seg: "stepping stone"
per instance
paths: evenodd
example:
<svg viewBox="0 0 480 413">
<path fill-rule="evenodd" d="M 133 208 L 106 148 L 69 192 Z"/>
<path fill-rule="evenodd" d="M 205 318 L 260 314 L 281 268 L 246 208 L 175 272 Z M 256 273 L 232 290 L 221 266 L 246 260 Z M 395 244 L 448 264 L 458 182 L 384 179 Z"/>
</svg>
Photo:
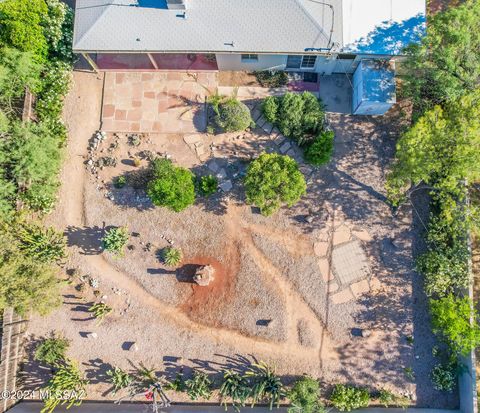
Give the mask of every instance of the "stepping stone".
<svg viewBox="0 0 480 413">
<path fill-rule="evenodd" d="M 357 298 L 362 295 L 370 291 L 370 287 L 368 281 L 369 280 L 364 280 L 357 282 L 350 285 L 353 295 Z"/>
<path fill-rule="evenodd" d="M 219 185 L 220 189 L 224 192 L 227 192 L 231 190 L 233 187 L 232 181 L 228 180 L 223 182 Z"/>
<path fill-rule="evenodd" d="M 279 148 L 281 149 L 279 149 L 282 154 L 285 154 L 290 150 L 291 146 L 290 142 L 286 142 Z"/>
<path fill-rule="evenodd" d="M 227 174 L 225 170 L 225 169 L 222 168 L 217 174 L 217 178 L 222 180 L 223 179 L 227 178 Z"/>
<path fill-rule="evenodd" d="M 354 299 L 354 297 L 352 293 L 349 289 L 345 289 L 332 295 L 330 297 L 333 304 L 341 304 L 346 303 Z"/>
<path fill-rule="evenodd" d="M 280 146 L 285 142 L 286 138 L 285 136 L 279 133 L 277 137 L 274 139 L 274 143 Z"/>
<path fill-rule="evenodd" d="M 271 123 L 266 122 L 262 127 L 262 128 L 266 133 L 270 134 L 272 130 L 273 126 Z"/>
<path fill-rule="evenodd" d="M 262 113 L 259 109 L 255 109 L 252 113 L 252 119 L 256 122 L 262 117 Z"/>
<path fill-rule="evenodd" d="M 329 244 L 328 242 L 318 241 L 320 242 L 315 242 L 314 246 L 314 250 L 315 254 L 319 257 L 325 257 L 327 254 L 329 246 Z"/>
<path fill-rule="evenodd" d="M 256 121 L 257 126 L 261 128 L 263 128 L 263 126 L 267 124 L 267 123 L 266 119 L 262 116 Z"/>
<path fill-rule="evenodd" d="M 352 231 L 352 235 L 359 239 L 363 241 L 368 242 L 372 241 L 372 238 L 370 234 L 365 230 L 359 230 L 355 231 Z"/>
<path fill-rule="evenodd" d="M 348 285 L 367 278 L 370 274 L 370 270 L 367 257 L 361 245 L 360 241 L 353 241 L 338 246 L 333 249 L 332 256 L 332 263 L 333 271 L 336 277 L 342 285 Z"/>
<path fill-rule="evenodd" d="M 220 169 L 220 167 L 215 160 L 213 160 L 209 162 L 208 165 L 207 165 L 210 170 L 215 173 Z"/>
<path fill-rule="evenodd" d="M 347 226 L 343 225 L 334 230 L 333 241 L 334 246 L 350 241 L 351 236 L 351 232 L 349 228 Z"/>
<path fill-rule="evenodd" d="M 319 259 L 318 264 L 322 278 L 325 282 L 332 281 L 334 278 L 330 268 L 329 260 L 326 258 L 323 258 Z"/>
</svg>

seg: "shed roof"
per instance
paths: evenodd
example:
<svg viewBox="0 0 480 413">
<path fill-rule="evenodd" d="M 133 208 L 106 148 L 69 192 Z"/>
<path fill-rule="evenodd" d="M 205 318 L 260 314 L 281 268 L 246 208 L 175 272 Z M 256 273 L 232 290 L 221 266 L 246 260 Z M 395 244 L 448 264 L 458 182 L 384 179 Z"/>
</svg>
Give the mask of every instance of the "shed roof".
<svg viewBox="0 0 480 413">
<path fill-rule="evenodd" d="M 333 47 L 337 50 L 350 50 L 359 40 L 367 38 L 369 33 L 382 23 L 384 18 L 392 16 L 393 4 L 413 3 L 413 7 L 408 8 L 407 14 L 417 10 L 425 10 L 425 0 L 229 0 L 188 0 L 187 11 L 168 10 L 165 0 L 77 0 L 75 20 L 74 51 L 123 52 L 192 52 L 279 53 L 290 54 L 310 52 L 325 52 Z M 358 4 L 372 1 L 381 2 L 376 11 L 363 8 Z M 367 24 L 358 24 L 367 19 Z"/>
</svg>

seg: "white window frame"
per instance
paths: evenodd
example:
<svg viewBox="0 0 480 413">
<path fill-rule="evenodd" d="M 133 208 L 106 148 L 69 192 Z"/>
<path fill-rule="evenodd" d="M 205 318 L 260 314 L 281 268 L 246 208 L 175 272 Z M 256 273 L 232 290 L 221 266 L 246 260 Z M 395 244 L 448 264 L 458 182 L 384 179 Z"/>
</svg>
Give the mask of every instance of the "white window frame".
<svg viewBox="0 0 480 413">
<path fill-rule="evenodd" d="M 241 61 L 247 63 L 253 63 L 258 62 L 258 54 L 241 54 Z"/>
<path fill-rule="evenodd" d="M 315 68 L 317 61 L 317 56 L 315 55 L 304 55 L 302 59 L 301 65 L 301 69 L 315 69 Z"/>
</svg>

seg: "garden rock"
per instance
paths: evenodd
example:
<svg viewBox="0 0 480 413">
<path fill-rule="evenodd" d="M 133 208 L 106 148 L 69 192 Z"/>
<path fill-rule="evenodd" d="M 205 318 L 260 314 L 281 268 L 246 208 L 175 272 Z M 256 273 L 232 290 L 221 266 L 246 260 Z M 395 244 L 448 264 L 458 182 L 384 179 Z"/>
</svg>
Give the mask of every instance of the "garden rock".
<svg viewBox="0 0 480 413">
<path fill-rule="evenodd" d="M 98 336 L 97 333 L 93 332 L 90 332 L 86 334 L 86 337 L 89 339 L 97 339 Z"/>
<path fill-rule="evenodd" d="M 223 182 L 219 185 L 220 189 L 224 192 L 226 192 L 230 191 L 233 187 L 232 181 L 228 180 L 224 182 Z"/>
</svg>

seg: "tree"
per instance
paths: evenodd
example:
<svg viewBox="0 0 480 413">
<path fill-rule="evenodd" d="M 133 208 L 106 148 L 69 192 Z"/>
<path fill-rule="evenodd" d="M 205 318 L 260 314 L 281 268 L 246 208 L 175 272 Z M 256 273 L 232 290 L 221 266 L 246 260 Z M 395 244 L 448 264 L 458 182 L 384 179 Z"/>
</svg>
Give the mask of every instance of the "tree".
<svg viewBox="0 0 480 413">
<path fill-rule="evenodd" d="M 0 24 L 2 28 L 0 34 L 0 38 L 3 44 L 12 47 L 16 48 L 21 51 L 31 52 L 40 60 L 44 60 L 48 51 L 48 45 L 44 33 L 43 24 L 48 16 L 48 9 L 44 0 L 31 0 L 27 1 L 17 0 L 6 0 L 0 3 Z"/>
<path fill-rule="evenodd" d="M 398 204 L 404 197 L 405 193 L 410 186 L 414 186 L 422 182 L 434 187 L 433 195 L 437 197 L 452 197 L 457 198 L 461 195 L 465 182 L 473 182 L 480 179 L 480 89 L 445 104 L 444 108 L 437 106 L 427 112 L 415 123 L 413 127 L 402 136 L 397 145 L 396 159 L 392 170 L 387 179 L 387 188 L 389 196 L 393 203 Z"/>
<path fill-rule="evenodd" d="M 405 50 L 408 58 L 402 66 L 405 73 L 404 77 L 405 83 L 403 89 L 406 95 L 413 99 L 417 113 L 421 114 L 438 104 L 442 104 L 451 99 L 457 99 L 466 92 L 471 91 L 478 87 L 480 76 L 480 33 L 478 29 L 480 18 L 480 0 L 467 0 L 462 4 L 437 14 L 429 19 L 426 35 L 420 45 L 412 45 Z"/>
<path fill-rule="evenodd" d="M 153 179 L 147 184 L 147 193 L 154 205 L 166 207 L 176 212 L 180 212 L 195 202 L 195 192 L 194 175 L 188 170 L 180 167 L 174 166 L 170 160 L 164 159 L 157 159 L 152 162 L 152 169 Z"/>
<path fill-rule="evenodd" d="M 430 309 L 432 320 L 433 331 L 444 339 L 454 353 L 466 355 L 480 344 L 480 327 L 478 323 L 478 315 L 472 304 L 471 300 L 467 297 L 463 298 L 457 298 L 451 294 L 438 300 L 430 299 Z M 473 322 L 469 322 L 472 316 Z"/>
<path fill-rule="evenodd" d="M 263 154 L 249 165 L 245 181 L 247 201 L 252 204 L 260 208 L 261 213 L 265 215 L 270 215 L 279 209 L 283 203 L 290 207 L 294 205 L 306 192 L 306 183 L 303 174 L 299 171 L 297 163 L 290 157 L 277 154 Z"/>
</svg>

